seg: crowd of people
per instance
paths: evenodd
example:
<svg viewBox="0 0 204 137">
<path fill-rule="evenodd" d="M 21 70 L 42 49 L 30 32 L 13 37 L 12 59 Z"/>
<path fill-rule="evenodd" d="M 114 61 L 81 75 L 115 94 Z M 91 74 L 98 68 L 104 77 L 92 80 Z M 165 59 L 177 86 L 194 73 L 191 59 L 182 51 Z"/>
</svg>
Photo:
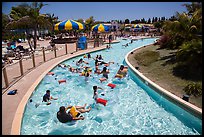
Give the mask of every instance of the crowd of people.
<svg viewBox="0 0 204 137">
<path fill-rule="evenodd" d="M 76 66 L 74 66 L 63 64 L 58 64 L 58 67 L 65 69 L 66 69 L 72 73 L 78 73 L 82 78 L 84 75 L 86 83 L 88 81 L 89 77 L 91 77 L 94 75 L 101 75 L 101 77 L 99 79 L 100 82 L 107 81 L 105 80 L 109 79 L 109 74 L 110 72 L 108 68 L 111 64 L 115 64 L 115 62 L 111 61 L 107 62 L 103 59 L 102 55 L 96 55 L 96 57 L 92 57 L 90 53 L 88 53 L 83 56 L 83 57 L 76 61 Z M 88 112 L 91 110 L 91 106 L 90 105 L 87 109 L 86 107 L 86 103 L 84 106 L 66 106 L 68 107 L 62 106 L 60 107 L 58 112 L 57 113 L 57 118 L 60 122 L 64 123 L 69 122 L 75 120 L 84 120 L 84 115 L 83 117 L 82 113 Z M 127 74 L 127 70 L 128 70 L 127 66 L 125 66 L 121 65 L 119 69 L 114 78 L 120 78 L 120 79 L 126 76 Z M 43 102 L 46 102 L 46 105 L 50 105 L 51 104 L 51 100 L 57 100 L 57 98 L 51 96 L 50 92 L 52 91 L 48 90 L 47 90 L 45 95 L 43 97 Z M 103 88 L 93 85 L 93 98 L 97 104 L 98 94 L 98 89 L 103 90 Z M 89 66 L 90 61 L 94 61 L 95 66 L 96 67 L 92 68 Z M 102 70 L 98 68 L 100 67 L 98 66 L 102 67 Z M 103 96 L 104 96 L 104 94 L 100 94 Z M 93 68 L 94 70 L 92 73 Z M 84 59 L 87 58 L 87 60 Z M 54 76 L 54 75 L 55 74 L 51 75 Z"/>
</svg>

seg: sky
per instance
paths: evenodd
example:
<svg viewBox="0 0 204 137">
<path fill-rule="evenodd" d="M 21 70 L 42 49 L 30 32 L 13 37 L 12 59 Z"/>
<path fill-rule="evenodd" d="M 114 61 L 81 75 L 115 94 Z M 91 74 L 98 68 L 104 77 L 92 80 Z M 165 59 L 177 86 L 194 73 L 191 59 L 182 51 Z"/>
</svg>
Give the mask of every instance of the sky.
<svg viewBox="0 0 204 137">
<path fill-rule="evenodd" d="M 154 17 L 161 17 L 166 16 L 164 17 L 169 18 L 177 12 L 182 12 L 186 11 L 186 8 L 182 5 L 188 2 L 44 2 L 44 4 L 49 4 L 42 8 L 40 12 L 43 14 L 44 13 L 49 13 L 53 14 L 58 17 L 60 21 L 66 20 L 67 19 L 71 19 L 76 20 L 80 18 L 84 19 L 85 20 L 91 16 L 93 16 L 96 21 L 103 21 L 120 20 L 125 21 L 123 20 L 128 19 L 131 21 L 133 20 L 145 18 L 145 20 L 151 19 Z M 5 14 L 9 14 L 12 7 L 21 4 L 21 2 L 3 2 L 2 5 L 2 12 Z"/>
</svg>

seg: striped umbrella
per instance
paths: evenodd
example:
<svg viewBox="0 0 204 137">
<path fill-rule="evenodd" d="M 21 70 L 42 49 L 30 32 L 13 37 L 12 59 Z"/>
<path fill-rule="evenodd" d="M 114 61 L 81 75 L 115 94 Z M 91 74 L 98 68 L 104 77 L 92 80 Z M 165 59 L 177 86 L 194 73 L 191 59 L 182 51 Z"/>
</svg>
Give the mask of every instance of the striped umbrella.
<svg viewBox="0 0 204 137">
<path fill-rule="evenodd" d="M 142 28 L 142 25 L 138 24 L 136 24 L 132 27 L 135 28 Z"/>
<path fill-rule="evenodd" d="M 65 21 L 57 23 L 56 25 L 55 23 L 54 30 L 74 30 L 72 29 L 81 30 L 85 28 L 85 26 L 81 23 L 77 22 L 73 20 L 65 20 Z"/>
<path fill-rule="evenodd" d="M 98 25 L 94 25 L 91 29 L 93 31 L 105 32 L 109 31 L 109 27 L 103 24 L 96 24 Z"/>
</svg>

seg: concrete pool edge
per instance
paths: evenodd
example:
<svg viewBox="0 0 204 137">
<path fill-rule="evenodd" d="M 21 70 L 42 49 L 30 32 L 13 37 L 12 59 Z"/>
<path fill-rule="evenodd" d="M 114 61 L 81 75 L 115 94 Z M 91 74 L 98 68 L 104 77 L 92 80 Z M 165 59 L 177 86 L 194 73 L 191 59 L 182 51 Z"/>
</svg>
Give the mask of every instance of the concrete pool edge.
<svg viewBox="0 0 204 137">
<path fill-rule="evenodd" d="M 197 117 L 202 120 L 202 109 L 190 103 L 185 101 L 179 97 L 164 89 L 146 77 L 140 72 L 133 67 L 128 60 L 128 57 L 130 53 L 134 51 L 144 47 L 145 46 L 150 46 L 153 44 L 148 44 L 150 45 L 145 45 L 141 47 L 137 48 L 134 49 L 127 53 L 125 57 L 125 61 L 127 64 L 131 69 L 134 73 L 135 74 L 137 75 L 139 79 L 155 91 L 159 93 L 159 94 L 164 96 L 169 100 L 178 105 L 184 109 L 189 112 L 193 115 Z"/>
<path fill-rule="evenodd" d="M 22 121 L 23 116 L 26 104 L 28 100 L 32 94 L 35 89 L 43 78 L 44 78 L 46 74 L 60 63 L 66 61 L 66 60 L 74 58 L 82 55 L 88 53 L 96 52 L 101 50 L 105 50 L 106 49 L 106 45 L 104 45 L 93 49 L 89 49 L 84 51 L 75 52 L 75 54 L 72 54 L 59 61 L 58 61 L 52 65 L 42 73 L 32 85 L 23 97 L 19 104 L 17 109 L 12 123 L 11 132 L 10 134 L 13 135 L 20 135 L 20 133 Z"/>
</svg>

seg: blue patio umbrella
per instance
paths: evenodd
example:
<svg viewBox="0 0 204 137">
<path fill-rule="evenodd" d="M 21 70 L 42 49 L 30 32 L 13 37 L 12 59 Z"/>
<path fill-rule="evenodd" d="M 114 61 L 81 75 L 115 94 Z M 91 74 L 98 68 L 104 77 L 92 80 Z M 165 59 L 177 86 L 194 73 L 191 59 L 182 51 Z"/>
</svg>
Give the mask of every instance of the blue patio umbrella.
<svg viewBox="0 0 204 137">
<path fill-rule="evenodd" d="M 92 31 L 96 31 L 97 33 L 97 31 L 101 32 L 105 32 L 109 31 L 109 27 L 103 24 L 96 24 L 98 25 L 94 25 L 91 29 Z"/>
<path fill-rule="evenodd" d="M 77 30 L 81 30 L 85 28 L 85 26 L 81 23 L 77 22 L 73 20 L 65 20 L 65 21 L 57 23 L 56 25 L 55 23 L 54 30 L 73 30 L 73 29 Z"/>
</svg>

